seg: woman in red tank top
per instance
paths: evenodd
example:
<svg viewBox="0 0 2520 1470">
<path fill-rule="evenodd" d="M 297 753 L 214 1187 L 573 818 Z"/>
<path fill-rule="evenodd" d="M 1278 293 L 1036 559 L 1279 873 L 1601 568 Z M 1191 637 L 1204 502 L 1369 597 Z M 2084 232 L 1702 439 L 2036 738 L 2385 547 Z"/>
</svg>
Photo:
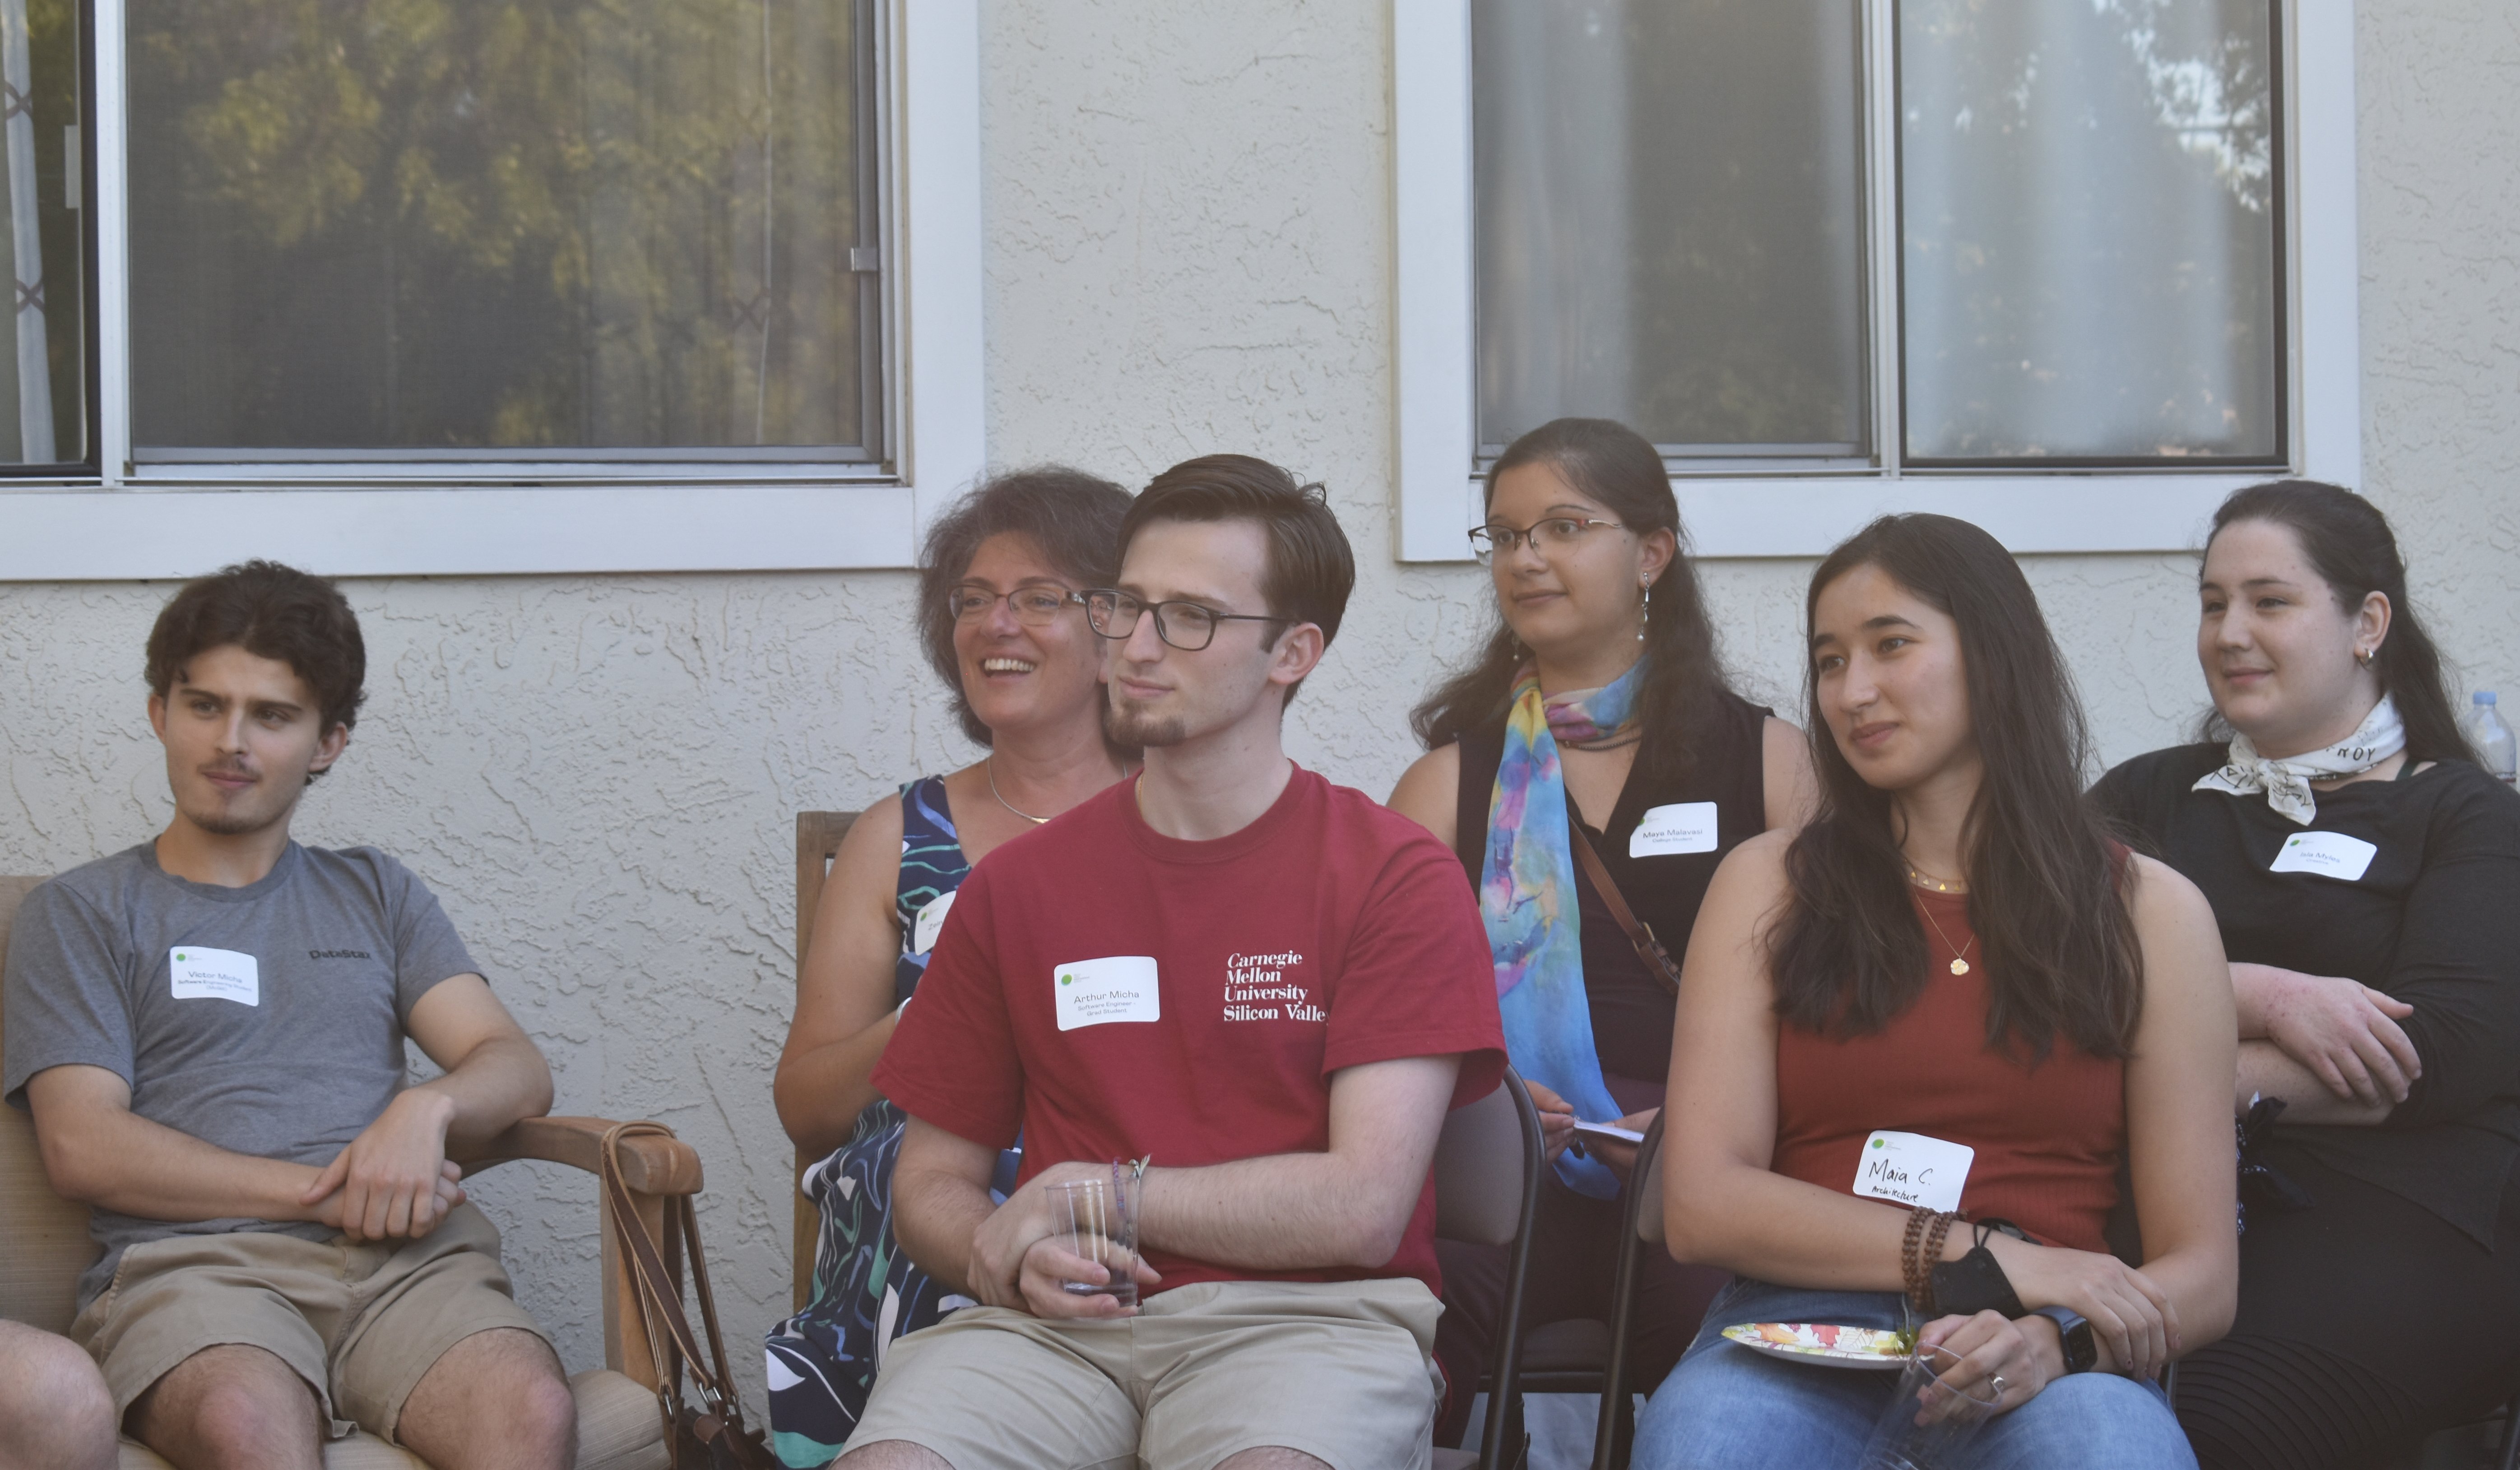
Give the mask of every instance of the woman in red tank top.
<svg viewBox="0 0 2520 1470">
<path fill-rule="evenodd" d="M 2112 843 L 2080 795 L 2087 737 L 2070 680 L 2022 572 L 1992 536 L 1948 516 L 1878 519 L 1821 564 L 1809 590 L 1811 732 L 1824 807 L 1808 826 L 1744 842 L 1716 874 L 1688 951 L 1676 1023 L 1663 1156 L 1667 1235 L 1674 1257 L 1736 1273 L 1638 1424 L 1637 1467 L 1852 1464 L 1896 1378 L 1779 1360 L 1726 1340 L 1722 1329 L 1749 1321 L 1919 1328 L 1918 1341 L 1961 1356 L 1954 1378 L 1998 1402 L 1969 1462 L 2067 1470 L 2196 1464 L 2153 1377 L 2170 1359 L 2221 1336 L 2233 1314 L 2237 1262 L 2228 1099 L 2234 1064 L 2231 992 L 2213 917 L 2192 884 Z M 2121 1159 L 2128 1167 L 2142 1266 L 2111 1256 L 2103 1227 L 2118 1201 Z"/>
</svg>

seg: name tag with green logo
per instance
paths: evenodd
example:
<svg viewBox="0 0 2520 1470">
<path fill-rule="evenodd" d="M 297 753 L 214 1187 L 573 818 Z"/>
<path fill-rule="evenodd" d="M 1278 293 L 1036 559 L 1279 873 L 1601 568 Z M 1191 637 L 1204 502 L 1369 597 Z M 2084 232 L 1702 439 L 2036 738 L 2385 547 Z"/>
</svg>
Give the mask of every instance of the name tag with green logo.
<svg viewBox="0 0 2520 1470">
<path fill-rule="evenodd" d="M 1053 981 L 1058 1030 L 1062 1032 L 1091 1026 L 1121 1022 L 1153 1022 L 1160 1019 L 1156 959 L 1148 956 L 1125 956 L 1070 961 L 1055 967 Z"/>
<path fill-rule="evenodd" d="M 943 894 L 927 903 L 919 911 L 915 921 L 912 954 L 926 954 L 932 950 L 941 931 L 943 922 L 954 903 L 960 890 L 955 890 Z"/>
<path fill-rule="evenodd" d="M 1868 1136 L 1861 1154 L 1852 1192 L 1921 1208 L 1954 1213 L 1959 1209 L 1966 1178 L 1973 1163 L 1974 1148 L 1913 1133 L 1876 1131 Z"/>
<path fill-rule="evenodd" d="M 2313 872 L 2349 882 L 2361 879 L 2376 854 L 2376 845 L 2342 833 L 2327 831 L 2307 831 L 2288 835 L 2269 870 L 2274 872 Z"/>
<path fill-rule="evenodd" d="M 258 962 L 252 955 L 188 945 L 172 948 L 169 958 L 172 996 L 176 999 L 211 998 L 225 1000 L 249 1006 L 258 1006 Z"/>
</svg>

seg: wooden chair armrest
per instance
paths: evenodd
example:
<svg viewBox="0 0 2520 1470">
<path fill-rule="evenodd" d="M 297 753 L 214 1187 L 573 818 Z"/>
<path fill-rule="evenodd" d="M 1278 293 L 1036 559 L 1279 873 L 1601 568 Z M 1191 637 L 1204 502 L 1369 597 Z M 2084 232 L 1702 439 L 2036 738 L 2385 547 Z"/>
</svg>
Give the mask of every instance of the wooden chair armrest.
<svg viewBox="0 0 2520 1470">
<path fill-rule="evenodd" d="M 483 1143 L 457 1156 L 468 1177 L 500 1163 L 522 1158 L 559 1163 L 592 1173 L 600 1172 L 602 1136 L 614 1126 L 612 1120 L 584 1117 L 542 1117 L 523 1120 Z M 652 1135 L 624 1138 L 620 1150 L 624 1183 L 634 1193 L 646 1195 L 687 1195 L 698 1193 L 704 1180 L 698 1152 L 681 1139 Z"/>
</svg>

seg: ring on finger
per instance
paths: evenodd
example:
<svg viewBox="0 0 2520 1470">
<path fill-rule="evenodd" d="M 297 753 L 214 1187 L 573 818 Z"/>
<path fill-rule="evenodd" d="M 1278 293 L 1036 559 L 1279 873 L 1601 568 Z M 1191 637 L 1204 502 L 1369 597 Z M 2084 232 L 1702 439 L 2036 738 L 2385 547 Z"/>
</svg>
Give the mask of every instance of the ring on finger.
<svg viewBox="0 0 2520 1470">
<path fill-rule="evenodd" d="M 2008 1387 L 2007 1380 L 2000 1373 L 1991 1374 L 1990 1381 L 1997 1399 L 2001 1399 Z"/>
</svg>

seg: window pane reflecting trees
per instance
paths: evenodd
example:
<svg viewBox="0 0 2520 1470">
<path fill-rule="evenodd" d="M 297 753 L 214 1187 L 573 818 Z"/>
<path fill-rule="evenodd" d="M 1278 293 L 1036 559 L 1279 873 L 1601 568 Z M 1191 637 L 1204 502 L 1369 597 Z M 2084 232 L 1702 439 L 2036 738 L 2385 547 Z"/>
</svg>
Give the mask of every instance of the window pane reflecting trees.
<svg viewBox="0 0 2520 1470">
<path fill-rule="evenodd" d="M 133 430 L 142 459 L 214 458 L 242 451 L 558 455 L 790 447 L 860 459 L 879 452 L 873 250 L 876 238 L 860 0 L 127 0 Z"/>
</svg>

